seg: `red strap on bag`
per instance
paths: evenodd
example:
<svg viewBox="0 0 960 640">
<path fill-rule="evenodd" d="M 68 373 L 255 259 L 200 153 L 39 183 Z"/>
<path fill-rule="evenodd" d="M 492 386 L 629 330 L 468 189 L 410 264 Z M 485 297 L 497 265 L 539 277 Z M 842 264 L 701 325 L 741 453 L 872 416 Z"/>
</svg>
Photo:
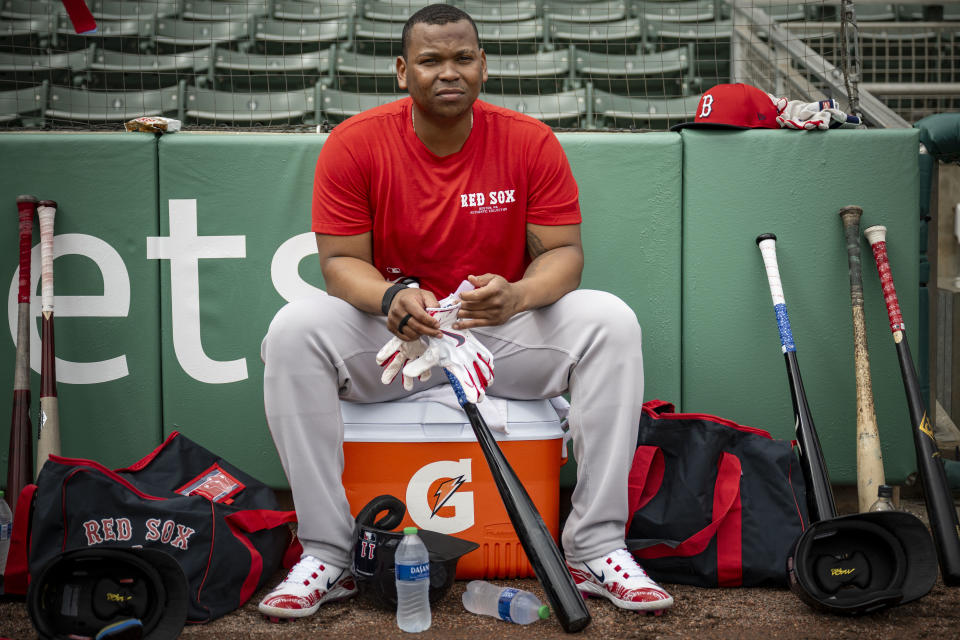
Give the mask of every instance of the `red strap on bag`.
<svg viewBox="0 0 960 640">
<path fill-rule="evenodd" d="M 263 566 L 263 561 L 260 553 L 244 534 L 274 528 L 297 520 L 296 511 L 246 510 L 227 515 L 225 519 L 232 533 L 247 549 L 251 557 L 250 569 L 241 588 L 240 603 L 245 603 L 254 593 L 261 577 Z"/>
<path fill-rule="evenodd" d="M 28 484 L 21 491 L 18 497 L 16 512 L 14 516 L 11 540 L 4 576 L 4 592 L 8 594 L 25 595 L 29 584 L 29 554 L 31 509 L 33 502 L 33 497 L 37 489 L 37 484 Z"/>
<path fill-rule="evenodd" d="M 739 459 L 732 454 L 724 452 L 719 461 L 717 477 L 715 482 L 712 521 L 705 527 L 692 535 L 675 547 L 664 543 L 633 551 L 637 558 L 689 557 L 702 552 L 708 545 L 711 539 L 716 535 L 718 544 L 718 570 L 721 586 L 734 586 L 742 580 L 741 555 L 741 520 L 742 511 L 740 497 L 740 480 L 742 469 Z M 649 490 L 643 485 L 640 493 L 644 494 Z"/>
<path fill-rule="evenodd" d="M 628 479 L 628 501 L 629 515 L 625 530 L 629 531 L 632 523 L 633 515 L 650 501 L 660 489 L 664 473 L 664 462 L 662 450 L 658 447 L 642 445 L 637 447 Z"/>
</svg>

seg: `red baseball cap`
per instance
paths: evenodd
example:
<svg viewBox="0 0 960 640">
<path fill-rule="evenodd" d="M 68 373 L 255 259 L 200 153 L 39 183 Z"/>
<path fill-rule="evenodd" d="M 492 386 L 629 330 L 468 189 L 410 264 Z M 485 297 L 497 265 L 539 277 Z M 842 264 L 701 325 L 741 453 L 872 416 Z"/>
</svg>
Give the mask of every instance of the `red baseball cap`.
<svg viewBox="0 0 960 640">
<path fill-rule="evenodd" d="M 773 102 L 765 92 L 751 85 L 737 83 L 733 84 L 719 84 L 704 92 L 699 101 L 694 121 L 675 125 L 670 129 L 676 131 L 687 127 L 706 128 L 722 128 L 745 129 L 760 128 L 779 129 L 781 125 L 775 120 L 779 114 Z"/>
</svg>

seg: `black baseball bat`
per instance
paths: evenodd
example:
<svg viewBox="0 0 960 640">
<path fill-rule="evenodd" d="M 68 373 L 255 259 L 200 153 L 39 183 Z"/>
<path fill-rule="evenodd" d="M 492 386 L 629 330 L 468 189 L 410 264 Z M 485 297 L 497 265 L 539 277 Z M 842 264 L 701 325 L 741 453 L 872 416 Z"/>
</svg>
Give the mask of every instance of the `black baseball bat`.
<svg viewBox="0 0 960 640">
<path fill-rule="evenodd" d="M 886 228 L 880 224 L 865 229 L 864 234 L 871 246 L 876 264 L 899 362 L 912 426 L 912 432 L 919 472 L 922 482 L 926 507 L 936 547 L 943 581 L 950 586 L 960 585 L 960 524 L 928 413 L 921 392 L 916 370 L 908 344 L 903 320 L 886 249 Z"/>
<path fill-rule="evenodd" d="M 18 320 L 15 373 L 13 388 L 13 403 L 9 441 L 6 500 L 14 512 L 22 488 L 33 481 L 33 467 L 32 428 L 30 418 L 31 393 L 30 388 L 30 314 L 31 278 L 32 227 L 38 199 L 31 195 L 19 195 L 17 199 L 19 223 L 19 263 Z"/>
<path fill-rule="evenodd" d="M 583 630 L 591 621 L 591 616 L 567 568 L 565 561 L 535 505 L 501 450 L 476 405 L 466 401 L 455 378 L 447 373 L 465 411 L 486 460 L 514 529 L 554 612 L 565 632 L 573 633 Z"/>
<path fill-rule="evenodd" d="M 757 237 L 756 241 L 763 257 L 785 360 L 795 420 L 795 431 L 800 453 L 801 467 L 808 492 L 807 499 L 810 518 L 812 522 L 836 517 L 837 511 L 827 469 L 802 381 L 779 272 L 776 250 L 776 236 L 770 232 Z"/>
</svg>

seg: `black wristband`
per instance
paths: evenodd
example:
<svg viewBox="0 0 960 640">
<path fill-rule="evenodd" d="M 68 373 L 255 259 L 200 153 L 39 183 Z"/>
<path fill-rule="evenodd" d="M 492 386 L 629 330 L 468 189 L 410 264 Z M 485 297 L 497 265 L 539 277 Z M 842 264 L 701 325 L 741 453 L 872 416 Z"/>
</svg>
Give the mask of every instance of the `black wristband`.
<svg viewBox="0 0 960 640">
<path fill-rule="evenodd" d="M 384 294 L 381 303 L 381 310 L 384 315 L 388 315 L 389 310 L 396 295 L 403 289 L 408 288 L 406 284 L 398 282 L 389 287 Z"/>
</svg>

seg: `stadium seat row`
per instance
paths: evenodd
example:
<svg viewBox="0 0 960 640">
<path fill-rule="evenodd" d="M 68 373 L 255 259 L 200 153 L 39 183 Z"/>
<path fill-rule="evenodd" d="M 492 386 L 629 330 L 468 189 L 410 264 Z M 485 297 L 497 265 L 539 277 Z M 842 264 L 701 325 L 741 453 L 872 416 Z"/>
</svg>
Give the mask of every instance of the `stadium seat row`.
<svg viewBox="0 0 960 640">
<path fill-rule="evenodd" d="M 155 17 L 214 21 L 259 18 L 270 16 L 284 20 L 311 21 L 345 18 L 350 15 L 384 21 L 403 22 L 417 9 L 429 3 L 424 0 L 148 0 L 94 0 L 89 3 L 93 16 L 99 20 L 117 20 Z M 729 16 L 729 9 L 722 0 L 507 0 L 450 0 L 464 9 L 478 22 L 513 22 L 545 17 L 574 22 L 610 22 L 632 17 L 668 22 L 701 22 Z M 907 20 L 960 20 L 960 3 L 955 2 L 921 5 L 869 2 L 856 2 L 855 9 L 859 20 L 874 21 Z M 805 19 L 814 20 L 835 18 L 839 2 L 810 4 L 767 4 L 761 1 L 756 5 L 783 20 Z M 65 13 L 62 4 L 55 0 L 4 0 L 0 6 L 0 18 L 29 19 Z"/>
<path fill-rule="evenodd" d="M 214 45 L 201 49 L 171 54 L 133 53 L 101 49 L 92 44 L 84 49 L 58 53 L 30 54 L 0 53 L 0 88 L 48 80 L 53 84 L 66 84 L 91 88 L 149 88 L 152 82 L 158 87 L 186 77 L 210 88 L 230 84 L 233 89 L 263 89 L 304 87 L 321 81 L 328 85 L 363 92 L 391 92 L 396 90 L 396 57 L 360 53 L 333 45 L 325 50 L 284 55 L 272 55 L 238 51 Z M 572 44 L 565 48 L 529 54 L 489 55 L 487 61 L 489 79 L 486 89 L 495 93 L 548 92 L 579 87 L 584 80 L 591 80 L 616 93 L 637 93 L 641 88 L 646 95 L 689 95 L 698 82 L 691 44 L 642 54 L 605 54 L 578 49 Z"/>
<path fill-rule="evenodd" d="M 153 90 L 118 92 L 98 92 L 44 84 L 0 93 L 0 123 L 8 124 L 17 121 L 29 126 L 43 126 L 46 119 L 84 123 L 119 123 L 141 116 L 166 115 L 186 121 L 231 126 L 278 124 L 282 125 L 335 123 L 369 108 L 401 98 L 406 94 L 376 94 L 347 92 L 326 87 L 322 84 L 293 91 L 266 93 L 239 93 L 192 87 L 181 81 L 177 85 Z M 481 99 L 512 109 L 558 126 L 659 128 L 691 119 L 699 98 L 695 96 L 679 98 L 644 99 L 610 94 L 587 83 L 585 87 L 551 94 L 514 96 L 495 94 L 481 94 Z"/>
</svg>

